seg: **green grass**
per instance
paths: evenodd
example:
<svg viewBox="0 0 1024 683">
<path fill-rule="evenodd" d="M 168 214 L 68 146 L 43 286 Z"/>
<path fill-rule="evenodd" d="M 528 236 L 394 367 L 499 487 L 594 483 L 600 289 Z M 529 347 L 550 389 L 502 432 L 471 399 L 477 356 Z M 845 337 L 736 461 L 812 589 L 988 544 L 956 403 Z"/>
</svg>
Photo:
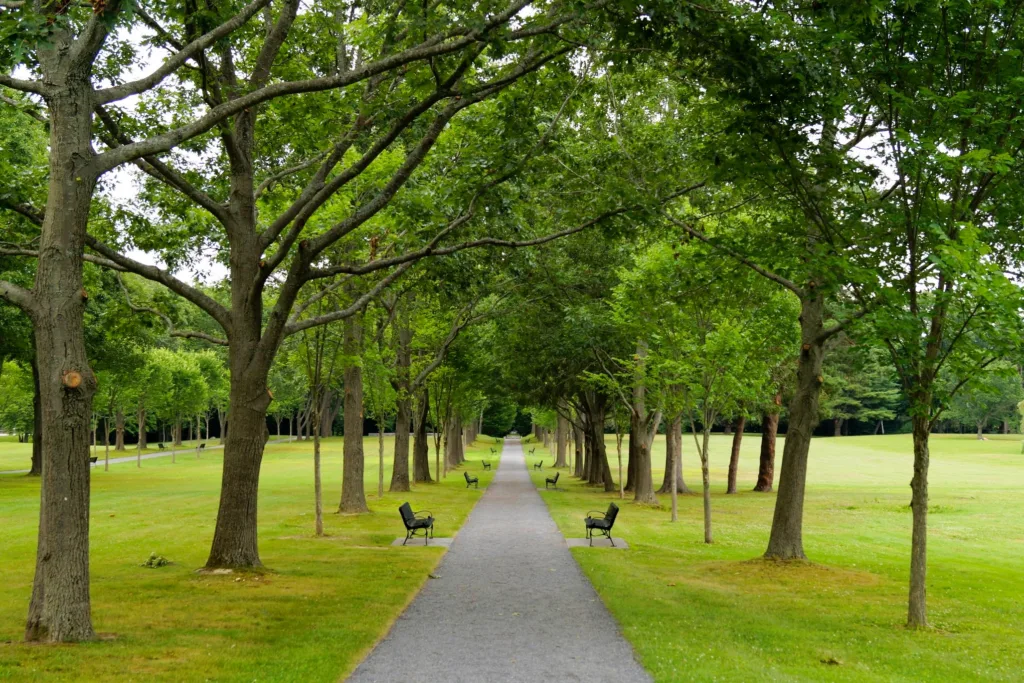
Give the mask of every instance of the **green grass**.
<svg viewBox="0 0 1024 683">
<path fill-rule="evenodd" d="M 0 472 L 28 470 L 31 464 L 31 455 L 32 443 L 18 443 L 15 436 L 1 436 L 0 441 Z M 133 443 L 129 444 L 124 451 L 115 451 L 112 444 L 109 453 L 111 459 L 125 457 L 134 457 L 138 453 Z M 98 463 L 102 466 L 106 454 L 105 447 L 101 444 L 94 448 L 90 446 L 90 455 L 98 456 Z M 143 455 L 160 452 L 170 452 L 170 442 L 166 442 L 167 449 L 157 449 L 157 441 L 149 442 L 150 447 L 142 450 Z M 185 440 L 181 445 L 174 448 L 178 453 L 177 457 L 182 455 L 181 451 L 195 448 L 196 440 Z M 202 439 L 199 443 L 208 443 L 207 448 L 211 448 L 219 445 L 219 439 Z M 277 436 L 271 436 L 271 440 L 276 440 Z"/>
<path fill-rule="evenodd" d="M 751 492 L 756 473 L 759 436 L 752 433 L 743 442 L 739 495 L 724 495 L 729 437 L 712 438 L 714 545 L 703 544 L 701 499 L 698 495 L 681 497 L 678 524 L 669 522 L 669 496 L 660 496 L 661 509 L 625 503 L 614 531 L 630 543 L 631 550 L 573 549 L 575 556 L 657 681 L 827 681 L 1021 680 L 1024 669 L 1024 533 L 1024 464 L 1019 435 L 979 441 L 967 436 L 935 435 L 932 444 L 928 588 L 931 629 L 920 633 L 905 629 L 911 517 L 908 507 L 912 460 L 910 436 L 820 438 L 812 443 L 805 514 L 805 549 L 812 563 L 776 564 L 757 559 L 765 549 L 776 496 Z M 559 492 L 541 492 L 564 534 L 582 538 L 584 511 L 603 508 L 618 497 L 582 486 L 562 473 Z M 699 488 L 699 470 L 692 437 L 684 434 L 684 472 L 688 486 Z M 664 464 L 664 442 L 661 436 L 655 446 L 655 463 Z M 608 449 L 613 472 L 618 469 L 613 438 Z M 540 488 L 551 472 L 530 473 Z M 663 470 L 654 472 L 659 487 Z"/>
<path fill-rule="evenodd" d="M 444 552 L 438 547 L 392 548 L 389 543 L 404 533 L 396 508 L 403 502 L 435 512 L 437 536 L 452 536 L 494 475 L 482 470 L 481 457 L 490 459 L 491 440 L 482 436 L 468 452 L 464 468 L 480 478 L 480 491 L 466 488 L 460 471 L 452 473 L 439 485 L 417 485 L 410 494 L 388 494 L 377 500 L 377 439 L 365 439 L 367 500 L 373 512 L 363 515 L 334 515 L 340 495 L 342 439 L 325 441 L 323 465 L 326 538 L 313 537 L 312 446 L 310 442 L 269 445 L 263 462 L 259 506 L 259 535 L 262 560 L 271 573 L 204 577 L 194 572 L 205 560 L 212 535 L 218 501 L 222 456 L 218 449 L 197 460 L 190 456 L 143 461 L 141 471 L 132 463 L 112 465 L 110 471 L 93 470 L 91 518 L 91 571 L 94 626 L 106 639 L 90 644 L 31 646 L 19 644 L 31 589 L 38 515 L 38 479 L 17 475 L 0 475 L 2 574 L 0 597 L 0 680 L 334 681 L 349 673 L 419 589 Z M 175 564 L 157 569 L 139 567 L 155 551 Z M 386 462 L 385 489 L 391 477 L 390 457 Z"/>
</svg>

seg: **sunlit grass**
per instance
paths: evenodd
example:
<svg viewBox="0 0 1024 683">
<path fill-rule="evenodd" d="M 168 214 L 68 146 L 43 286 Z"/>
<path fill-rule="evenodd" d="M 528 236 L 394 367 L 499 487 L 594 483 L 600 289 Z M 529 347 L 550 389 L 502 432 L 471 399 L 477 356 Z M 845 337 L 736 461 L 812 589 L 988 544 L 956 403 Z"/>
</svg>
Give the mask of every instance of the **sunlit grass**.
<svg viewBox="0 0 1024 683">
<path fill-rule="evenodd" d="M 729 437 L 712 438 L 714 545 L 703 544 L 701 497 L 681 497 L 678 524 L 669 522 L 669 496 L 660 496 L 661 509 L 625 503 L 614 533 L 629 542 L 631 550 L 573 549 L 574 554 L 657 681 L 770 681 L 803 680 L 852 681 L 989 680 L 1020 681 L 1024 668 L 1024 508 L 1020 495 L 1024 482 L 1024 464 L 1019 435 L 976 441 L 973 436 L 935 435 L 932 446 L 928 588 L 932 631 L 914 632 L 904 629 L 909 560 L 911 451 L 910 436 L 819 438 L 812 443 L 805 520 L 805 548 L 812 563 L 781 565 L 758 560 L 766 545 L 776 496 L 751 492 L 756 474 L 758 434 L 745 438 L 738 495 L 724 495 Z M 564 469 L 559 492 L 541 492 L 566 536 L 583 537 L 583 514 L 618 498 L 567 479 Z M 700 481 L 693 440 L 684 434 L 684 470 L 687 483 L 696 490 Z M 653 462 L 664 465 L 664 440 L 659 436 Z M 614 440 L 608 439 L 608 453 L 616 471 Z M 546 474 L 530 472 L 541 489 Z M 654 481 L 660 486 L 663 470 L 657 469 Z"/>
<path fill-rule="evenodd" d="M 271 571 L 263 575 L 202 576 L 193 571 L 204 563 L 213 531 L 219 493 L 222 451 L 212 451 L 199 460 L 191 456 L 145 460 L 140 471 L 131 463 L 112 465 L 109 472 L 92 471 L 91 566 L 94 625 L 107 639 L 97 643 L 57 646 L 28 646 L 20 644 L 32 581 L 38 513 L 38 480 L 19 475 L 0 475 L 0 644 L 0 680 L 332 681 L 350 671 L 415 594 L 444 552 L 438 547 L 391 548 L 390 543 L 404 533 L 396 508 L 404 501 L 435 512 L 437 536 L 454 535 L 494 474 L 481 468 L 480 457 L 490 458 L 491 439 L 482 436 L 468 452 L 464 468 L 480 478 L 480 490 L 466 489 L 461 472 L 453 472 L 439 485 L 416 485 L 412 494 L 388 494 L 377 500 L 377 440 L 365 439 L 367 497 L 372 513 L 364 515 L 337 515 L 342 466 L 340 438 L 324 441 L 325 538 L 313 537 L 312 442 L 270 445 L 263 463 L 259 507 L 260 556 Z M 155 570 L 139 566 L 154 552 L 175 563 Z M 391 457 L 386 458 L 385 492 L 391 477 Z"/>
</svg>

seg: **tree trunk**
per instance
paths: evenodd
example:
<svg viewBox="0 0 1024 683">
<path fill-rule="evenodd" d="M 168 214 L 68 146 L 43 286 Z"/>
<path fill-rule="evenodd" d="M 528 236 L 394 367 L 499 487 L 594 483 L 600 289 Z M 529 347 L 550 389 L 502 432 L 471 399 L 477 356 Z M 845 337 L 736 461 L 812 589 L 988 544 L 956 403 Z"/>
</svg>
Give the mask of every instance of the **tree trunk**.
<svg viewBox="0 0 1024 683">
<path fill-rule="evenodd" d="M 913 470 L 911 507 L 912 511 L 912 538 L 910 580 L 908 611 L 908 626 L 912 628 L 922 628 L 927 626 L 926 596 L 928 492 L 929 446 L 930 423 L 927 416 L 918 414 L 912 417 L 914 458 Z M 921 401 L 923 406 L 930 406 L 931 400 Z"/>
<path fill-rule="evenodd" d="M 327 438 L 332 435 L 335 414 L 333 410 L 333 392 L 329 389 L 325 389 L 322 399 L 320 426 L 320 437 Z M 360 427 L 360 435 L 362 432 L 362 427 Z"/>
<path fill-rule="evenodd" d="M 710 430 L 711 428 L 709 424 L 704 424 L 703 435 L 701 450 L 701 459 L 703 494 L 704 532 L 704 539 L 706 544 L 713 544 L 711 509 L 709 465 L 709 452 L 708 454 Z"/>
<path fill-rule="evenodd" d="M 573 425 L 574 439 L 574 457 L 573 476 L 581 479 L 584 475 L 584 443 L 585 439 L 583 430 L 581 426 Z"/>
<path fill-rule="evenodd" d="M 842 426 L 843 420 L 840 418 L 833 418 L 834 428 L 834 437 L 838 437 L 842 436 Z"/>
<path fill-rule="evenodd" d="M 227 419 L 219 406 L 217 409 L 218 418 L 218 422 L 220 430 L 219 443 L 224 445 L 227 434 Z"/>
<path fill-rule="evenodd" d="M 138 449 L 143 450 L 148 448 L 148 444 L 146 426 L 147 412 L 144 404 L 140 402 L 137 411 L 138 437 Z"/>
<path fill-rule="evenodd" d="M 638 453 L 641 440 L 639 422 L 636 415 L 631 414 L 630 422 L 626 484 L 625 482 L 624 491 L 631 492 L 635 489 L 636 466 L 639 461 L 639 457 Z"/>
<path fill-rule="evenodd" d="M 603 484 L 605 492 L 614 492 L 616 488 L 607 457 L 604 438 L 605 412 L 608 400 L 602 395 L 595 392 L 588 392 L 587 398 L 588 408 L 587 422 L 590 449 L 591 471 L 589 483 L 593 485 L 599 485 Z"/>
<path fill-rule="evenodd" d="M 423 387 L 416 403 L 414 418 L 414 429 L 413 462 L 414 468 L 413 477 L 415 482 L 432 482 L 429 463 L 429 438 L 427 434 L 427 422 L 429 410 L 429 395 L 427 387 Z"/>
<path fill-rule="evenodd" d="M 343 408 L 344 430 L 344 459 L 342 489 L 339 512 L 344 513 L 364 513 L 369 511 L 366 500 L 364 487 L 363 416 L 363 391 L 361 366 L 357 359 L 361 353 L 363 336 L 362 313 L 347 317 L 344 322 L 344 339 L 343 344 L 346 361 L 344 368 L 344 393 Z"/>
<path fill-rule="evenodd" d="M 320 422 L 322 418 L 319 410 L 315 410 L 312 416 L 313 426 L 313 452 L 314 474 L 314 530 L 317 537 L 324 536 L 323 515 L 322 477 L 321 460 L 321 437 Z M 320 374 L 320 362 L 318 358 L 316 374 Z"/>
<path fill-rule="evenodd" d="M 666 462 L 663 483 L 658 493 L 672 493 L 672 487 L 671 473 L 675 470 L 677 478 L 675 489 L 677 493 L 692 494 L 685 483 L 682 473 L 682 465 L 681 461 L 682 451 L 682 416 L 681 414 L 668 421 L 666 432 Z"/>
<path fill-rule="evenodd" d="M 109 417 L 104 417 L 104 444 L 105 448 L 104 469 L 105 471 L 109 471 L 110 434 Z"/>
<path fill-rule="evenodd" d="M 179 414 L 176 418 L 175 424 L 173 429 L 174 439 L 173 446 L 181 446 L 183 443 L 183 431 L 181 419 Z"/>
<path fill-rule="evenodd" d="M 125 416 L 122 408 L 118 407 L 115 416 L 115 451 L 125 451 Z"/>
<path fill-rule="evenodd" d="M 983 430 L 984 424 L 983 422 L 977 422 L 976 425 L 977 429 L 976 436 L 977 440 L 984 440 Z"/>
<path fill-rule="evenodd" d="M 33 325 L 42 417 L 42 477 L 37 567 L 24 638 L 29 641 L 69 642 L 94 639 L 89 592 L 89 530 L 90 484 L 89 434 L 96 380 L 86 357 L 83 317 L 86 297 L 82 279 L 84 244 L 96 179 L 89 165 L 93 156 L 91 116 L 88 69 L 68 69 L 64 64 L 68 52 L 60 46 L 39 48 L 49 86 L 49 178 L 46 210 L 39 238 L 31 317 Z M 63 34 L 58 29 L 53 40 L 58 41 Z"/>
<path fill-rule="evenodd" d="M 812 433 L 818 421 L 824 341 L 822 337 L 823 321 L 823 296 L 814 291 L 802 298 L 800 319 L 802 344 L 798 364 L 796 389 L 789 408 L 789 424 L 785 441 L 779 489 L 776 501 L 770 538 L 765 557 L 783 560 L 806 559 L 802 544 L 802 526 L 808 456 Z"/>
<path fill-rule="evenodd" d="M 569 428 L 569 422 L 560 412 L 557 417 L 556 432 L 556 457 L 555 468 L 563 468 L 567 467 L 567 443 Z"/>
<path fill-rule="evenodd" d="M 729 464 L 727 490 L 726 494 L 734 494 L 737 492 L 736 485 L 741 443 L 744 432 L 746 417 L 741 415 L 736 421 Z"/>
<path fill-rule="evenodd" d="M 778 413 L 765 413 L 762 418 L 762 430 L 760 448 L 759 468 L 757 481 L 753 490 L 757 492 L 773 492 L 774 478 L 774 468 L 777 432 L 779 417 Z"/>
<path fill-rule="evenodd" d="M 649 346 L 641 339 L 637 344 L 636 356 L 637 360 L 637 372 L 632 395 L 633 403 L 632 407 L 636 424 L 635 432 L 640 439 L 636 451 L 636 465 L 632 468 L 634 477 L 634 502 L 656 505 L 658 501 L 654 491 L 650 448 L 656 424 L 660 419 L 660 412 L 652 416 L 646 409 L 646 387 L 644 381 L 644 370 Z M 634 420 L 631 420 L 631 442 L 634 430 L 633 426 Z M 631 448 L 630 458 L 632 466 L 633 453 Z"/>
<path fill-rule="evenodd" d="M 29 476 L 41 476 L 43 465 L 43 438 L 42 434 L 43 428 L 43 418 L 41 405 L 39 372 L 35 357 L 31 362 L 34 389 L 33 398 L 33 424 L 32 447 L 31 465 Z"/>
<path fill-rule="evenodd" d="M 257 508 L 259 475 L 266 439 L 267 429 L 265 415 L 271 399 L 267 389 L 267 369 L 261 368 L 257 371 L 243 371 L 238 368 L 239 363 L 247 365 L 248 349 L 241 344 L 229 349 L 229 362 L 231 366 L 231 381 L 229 407 L 231 427 L 227 436 L 223 456 L 221 494 L 211 551 L 206 564 L 207 568 L 241 568 L 262 566 L 258 551 L 257 534 Z"/>
<path fill-rule="evenodd" d="M 389 492 L 410 492 L 409 462 L 410 452 L 409 444 L 410 435 L 411 399 L 405 394 L 399 393 L 400 397 L 397 401 L 397 407 L 395 429 L 395 440 L 394 459 L 392 475 Z"/>
</svg>

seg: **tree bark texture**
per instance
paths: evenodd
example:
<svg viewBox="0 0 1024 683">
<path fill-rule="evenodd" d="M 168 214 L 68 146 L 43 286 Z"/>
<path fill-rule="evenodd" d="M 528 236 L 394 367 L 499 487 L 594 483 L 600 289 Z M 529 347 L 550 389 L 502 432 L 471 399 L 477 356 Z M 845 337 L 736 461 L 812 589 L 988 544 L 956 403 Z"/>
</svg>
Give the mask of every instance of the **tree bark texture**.
<svg viewBox="0 0 1024 683">
<path fill-rule="evenodd" d="M 429 398 L 428 389 L 424 386 L 417 400 L 415 408 L 414 425 L 415 432 L 414 437 L 413 451 L 414 481 L 418 483 L 423 482 L 428 483 L 432 482 L 429 460 L 429 438 L 427 432 L 427 425 L 429 409 Z"/>
<path fill-rule="evenodd" d="M 822 369 L 824 340 L 822 336 L 824 302 L 821 293 L 813 292 L 801 298 L 801 350 L 798 361 L 796 389 L 789 407 L 789 423 L 784 446 L 783 459 L 771 533 L 765 557 L 783 560 L 806 560 L 802 542 L 802 526 L 808 456 L 812 433 L 818 422 L 820 389 L 823 382 Z"/>
<path fill-rule="evenodd" d="M 912 535 L 909 597 L 908 606 L 908 626 L 912 628 L 922 628 L 927 626 L 926 584 L 927 564 L 928 473 L 930 456 L 929 447 L 930 424 L 927 415 L 914 415 L 912 418 L 914 459 L 911 485 Z M 931 402 L 929 397 L 921 403 L 928 408 Z"/>
<path fill-rule="evenodd" d="M 736 420 L 732 443 L 728 472 L 727 489 L 726 494 L 735 494 L 737 490 L 736 486 L 741 444 L 745 427 L 746 418 L 742 416 Z"/>
<path fill-rule="evenodd" d="M 115 451 L 125 451 L 125 416 L 122 408 L 118 407 L 116 411 L 115 416 Z"/>
<path fill-rule="evenodd" d="M 582 427 L 578 425 L 573 425 L 573 430 L 574 436 L 573 440 L 574 450 L 573 476 L 582 478 L 584 474 L 584 433 Z"/>
<path fill-rule="evenodd" d="M 753 491 L 758 492 L 772 492 L 774 485 L 774 471 L 777 433 L 779 418 L 778 413 L 770 412 L 763 415 L 761 422 L 761 434 L 758 478 Z"/>
<path fill-rule="evenodd" d="M 83 316 L 87 297 L 82 280 L 84 243 L 96 177 L 88 162 L 93 158 L 88 69 L 69 69 L 59 30 L 52 48 L 42 48 L 40 56 L 51 89 L 47 98 L 50 132 L 50 168 L 46 211 L 40 231 L 32 311 L 42 419 L 42 474 L 40 520 L 36 574 L 25 632 L 26 640 L 60 642 L 95 639 L 91 618 L 89 583 L 89 524 L 90 488 L 89 435 L 96 381 L 86 357 Z"/>
</svg>

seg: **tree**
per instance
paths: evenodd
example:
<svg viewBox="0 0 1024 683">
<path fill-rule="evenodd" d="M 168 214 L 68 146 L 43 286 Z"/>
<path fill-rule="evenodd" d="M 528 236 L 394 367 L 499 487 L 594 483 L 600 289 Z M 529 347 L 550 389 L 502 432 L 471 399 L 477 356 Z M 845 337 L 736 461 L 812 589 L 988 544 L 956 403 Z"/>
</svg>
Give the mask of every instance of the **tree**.
<svg viewBox="0 0 1024 683">
<path fill-rule="evenodd" d="M 1024 391 L 1019 370 L 1011 364 L 1005 361 L 992 363 L 982 372 L 972 377 L 953 398 L 950 406 L 946 413 L 948 417 L 976 426 L 978 440 L 983 439 L 983 430 L 994 422 L 1001 423 L 1008 422 L 1016 412 L 1017 406 L 1024 398 Z"/>
<path fill-rule="evenodd" d="M 368 344 L 364 350 L 363 359 L 364 401 L 372 418 L 376 422 L 378 434 L 378 498 L 382 498 L 384 491 L 384 434 L 387 422 L 397 413 L 397 393 L 393 385 L 395 375 L 394 368 L 388 364 L 384 337 L 387 320 L 381 317 L 378 309 L 372 309 L 377 316 L 372 322 L 375 332 L 374 339 L 375 343 Z M 406 468 L 408 461 L 408 453 L 406 452 Z"/>
</svg>

